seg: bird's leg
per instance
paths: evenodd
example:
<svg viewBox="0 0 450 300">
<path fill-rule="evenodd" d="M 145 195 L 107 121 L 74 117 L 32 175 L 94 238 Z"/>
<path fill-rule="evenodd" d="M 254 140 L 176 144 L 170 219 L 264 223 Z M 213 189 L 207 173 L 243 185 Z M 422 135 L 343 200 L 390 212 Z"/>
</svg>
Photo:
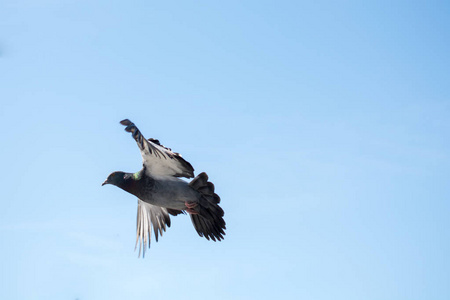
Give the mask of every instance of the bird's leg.
<svg viewBox="0 0 450 300">
<path fill-rule="evenodd" d="M 190 213 L 191 214 L 198 214 L 198 213 L 195 209 L 198 205 L 199 204 L 195 202 L 191 202 L 185 201 L 185 206 L 187 207 L 186 212 Z"/>
</svg>

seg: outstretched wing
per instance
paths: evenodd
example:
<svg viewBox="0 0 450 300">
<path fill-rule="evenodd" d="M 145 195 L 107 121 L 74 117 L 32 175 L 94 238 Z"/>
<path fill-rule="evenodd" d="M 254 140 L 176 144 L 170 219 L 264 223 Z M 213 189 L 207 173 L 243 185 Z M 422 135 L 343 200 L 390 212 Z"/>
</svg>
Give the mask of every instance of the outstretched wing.
<svg viewBox="0 0 450 300">
<path fill-rule="evenodd" d="M 166 231 L 166 224 L 169 228 L 171 224 L 169 213 L 175 215 L 183 213 L 183 211 L 168 209 L 150 204 L 139 199 L 138 199 L 137 222 L 137 229 L 135 251 L 139 243 L 139 257 L 142 251 L 144 258 L 147 245 L 150 249 L 151 235 L 152 226 L 156 241 L 158 241 L 158 235 L 162 236 L 164 231 Z"/>
<path fill-rule="evenodd" d="M 154 139 L 146 140 L 134 123 L 127 119 L 120 122 L 123 126 L 128 126 L 124 129 L 128 132 L 131 132 L 133 137 L 136 141 L 139 148 L 140 149 L 147 175 L 155 175 L 170 176 L 192 178 L 194 177 L 194 169 L 190 163 L 183 159 L 179 153 L 172 152 L 170 148 L 167 148 L 160 144 L 158 140 Z"/>
</svg>

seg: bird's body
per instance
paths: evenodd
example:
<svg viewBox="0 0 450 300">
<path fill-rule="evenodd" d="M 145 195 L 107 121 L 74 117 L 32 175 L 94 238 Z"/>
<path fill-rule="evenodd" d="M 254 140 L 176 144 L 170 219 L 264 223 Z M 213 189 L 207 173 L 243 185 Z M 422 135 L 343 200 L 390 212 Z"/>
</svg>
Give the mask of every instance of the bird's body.
<svg viewBox="0 0 450 300">
<path fill-rule="evenodd" d="M 186 210 L 187 208 L 185 202 L 198 203 L 201 196 L 201 194 L 190 187 L 187 182 L 177 178 L 173 179 L 160 178 L 154 180 L 154 187 L 151 193 L 143 200 L 147 202 L 155 205 L 169 208 L 179 210 Z"/>
<path fill-rule="evenodd" d="M 123 181 L 123 185 L 117 186 L 134 195 L 141 200 L 145 202 L 156 206 L 178 210 L 187 210 L 185 203 L 190 202 L 198 203 L 201 196 L 200 193 L 189 186 L 188 182 L 175 177 L 165 176 L 161 176 L 157 177 L 149 176 L 145 173 L 145 169 L 133 174 L 129 173 L 129 176 Z"/>
<path fill-rule="evenodd" d="M 170 214 L 175 216 L 179 214 L 189 213 L 192 222 L 198 234 L 214 241 L 223 239 L 225 224 L 223 217 L 224 213 L 220 205 L 220 197 L 214 193 L 214 185 L 208 181 L 207 173 L 201 173 L 188 183 L 178 177 L 194 178 L 194 168 L 178 154 L 161 145 L 158 140 L 152 139 L 146 140 L 134 124 L 128 120 L 122 120 L 121 124 L 127 126 L 125 130 L 131 132 L 141 151 L 143 162 L 143 169 L 135 173 L 115 172 L 111 173 L 103 184 L 112 184 L 138 197 L 137 234 L 137 239 L 144 250 L 147 242 L 150 248 L 150 232 L 153 225 L 156 241 L 165 229 L 166 225 L 170 227 Z"/>
</svg>

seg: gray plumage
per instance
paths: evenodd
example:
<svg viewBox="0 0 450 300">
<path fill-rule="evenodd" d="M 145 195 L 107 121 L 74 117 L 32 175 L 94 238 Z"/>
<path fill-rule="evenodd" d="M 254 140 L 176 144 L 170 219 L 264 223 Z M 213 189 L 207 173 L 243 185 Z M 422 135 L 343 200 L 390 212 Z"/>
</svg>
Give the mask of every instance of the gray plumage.
<svg viewBox="0 0 450 300">
<path fill-rule="evenodd" d="M 224 239 L 225 231 L 224 210 L 219 206 L 220 198 L 214 191 L 214 185 L 208 181 L 207 173 L 201 173 L 189 183 L 178 178 L 183 177 L 190 178 L 194 177 L 194 169 L 190 163 L 183 159 L 179 153 L 174 152 L 169 148 L 164 147 L 157 139 L 146 140 L 134 124 L 127 119 L 119 122 L 126 126 L 125 131 L 131 132 L 141 152 L 143 163 L 143 167 L 140 171 L 135 173 L 115 172 L 111 173 L 103 184 L 113 184 L 134 195 L 138 198 L 137 229 L 136 248 L 139 243 L 139 253 L 145 255 L 146 244 L 150 248 L 151 228 L 153 228 L 156 241 L 171 224 L 169 214 L 174 216 L 188 212 L 195 229 L 200 236 L 217 241 Z"/>
</svg>

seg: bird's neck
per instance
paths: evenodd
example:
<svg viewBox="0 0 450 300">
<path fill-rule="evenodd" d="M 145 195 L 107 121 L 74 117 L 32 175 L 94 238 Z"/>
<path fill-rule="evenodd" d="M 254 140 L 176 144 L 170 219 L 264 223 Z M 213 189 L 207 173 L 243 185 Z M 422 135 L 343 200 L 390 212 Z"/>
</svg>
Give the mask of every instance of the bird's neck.
<svg viewBox="0 0 450 300">
<path fill-rule="evenodd" d="M 135 173 L 126 173 L 127 176 L 124 176 L 124 178 L 118 186 L 119 187 L 127 192 L 131 193 L 139 198 L 143 195 L 139 195 L 147 184 L 148 186 L 147 181 L 151 179 L 146 176 L 144 170 L 142 170 Z"/>
<path fill-rule="evenodd" d="M 134 194 L 133 191 L 134 189 L 135 191 L 137 184 L 137 180 L 132 176 L 135 174 L 129 173 L 125 173 L 125 175 L 123 179 L 119 182 L 116 183 L 116 186 L 130 193 Z"/>
</svg>

